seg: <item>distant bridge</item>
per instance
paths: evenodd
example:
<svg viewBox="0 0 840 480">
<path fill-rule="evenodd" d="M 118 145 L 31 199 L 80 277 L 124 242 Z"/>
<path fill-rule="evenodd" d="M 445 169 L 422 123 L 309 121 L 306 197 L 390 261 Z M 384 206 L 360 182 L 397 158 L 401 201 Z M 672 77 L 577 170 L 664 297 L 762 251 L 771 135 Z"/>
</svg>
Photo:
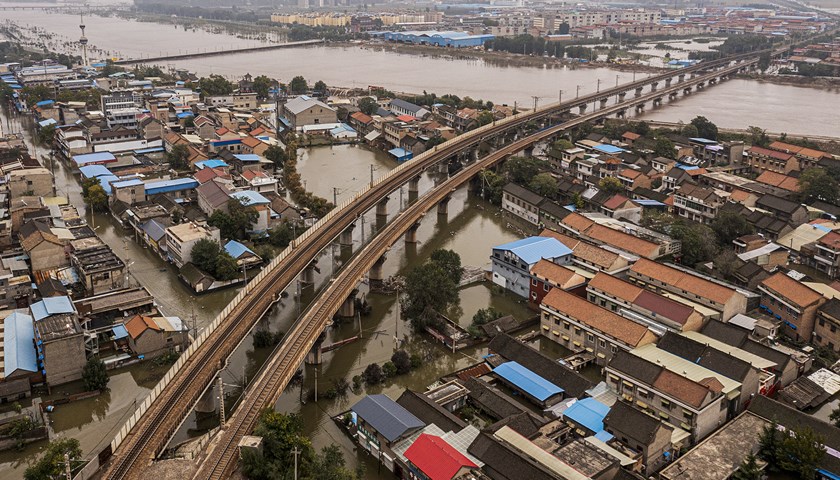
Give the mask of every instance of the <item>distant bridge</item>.
<svg viewBox="0 0 840 480">
<path fill-rule="evenodd" d="M 179 60 L 184 60 L 207 57 L 243 53 L 251 53 L 318 44 L 325 43 L 324 39 L 309 40 L 251 47 L 246 47 L 223 50 L 187 53 L 172 55 L 167 55 L 134 59 L 125 59 L 112 62 L 116 65 L 127 65 L 148 64 L 158 62 L 165 62 Z"/>
</svg>

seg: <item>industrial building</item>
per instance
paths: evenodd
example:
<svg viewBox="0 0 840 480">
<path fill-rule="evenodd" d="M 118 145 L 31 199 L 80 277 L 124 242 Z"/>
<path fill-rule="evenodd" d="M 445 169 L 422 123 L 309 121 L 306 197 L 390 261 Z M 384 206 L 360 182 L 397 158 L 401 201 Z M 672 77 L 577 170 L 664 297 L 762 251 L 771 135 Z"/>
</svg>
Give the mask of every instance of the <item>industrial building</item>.
<svg viewBox="0 0 840 480">
<path fill-rule="evenodd" d="M 494 35 L 485 34 L 481 35 L 473 35 L 466 32 L 448 31 L 416 31 L 396 32 L 386 31 L 382 32 L 371 33 L 373 37 L 380 38 L 390 42 L 407 43 L 418 45 L 431 45 L 435 46 L 459 48 L 478 47 L 483 46 L 485 42 L 495 39 Z"/>
</svg>

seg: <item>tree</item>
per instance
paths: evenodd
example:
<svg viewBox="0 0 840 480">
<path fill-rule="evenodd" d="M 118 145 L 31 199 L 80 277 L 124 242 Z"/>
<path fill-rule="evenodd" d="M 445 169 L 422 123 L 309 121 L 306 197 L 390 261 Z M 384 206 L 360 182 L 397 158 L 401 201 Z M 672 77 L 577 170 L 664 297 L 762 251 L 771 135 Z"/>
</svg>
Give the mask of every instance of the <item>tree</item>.
<svg viewBox="0 0 840 480">
<path fill-rule="evenodd" d="M 549 198 L 555 198 L 559 187 L 557 180 L 549 173 L 540 173 L 533 177 L 528 186 L 530 190 L 542 196 Z"/>
<path fill-rule="evenodd" d="M 770 424 L 763 427 L 762 431 L 759 437 L 758 445 L 759 447 L 758 456 L 768 464 L 768 468 L 772 471 L 778 471 L 777 460 L 779 455 L 780 441 L 780 433 L 778 430 L 778 423 L 773 419 Z"/>
<path fill-rule="evenodd" d="M 832 424 L 837 427 L 840 428 L 840 405 L 832 410 L 829 416 L 829 419 Z"/>
<path fill-rule="evenodd" d="M 840 193 L 837 192 L 840 185 L 837 180 L 830 175 L 824 168 L 812 168 L 803 172 L 800 176 L 798 183 L 799 183 L 800 197 L 803 201 L 808 202 L 815 200 L 821 200 L 828 203 L 837 204 L 840 199 Z"/>
<path fill-rule="evenodd" d="M 49 126 L 43 127 L 39 129 L 37 136 L 38 143 L 44 146 L 52 146 L 55 134 L 55 126 L 50 124 Z"/>
<path fill-rule="evenodd" d="M 481 192 L 483 192 L 483 197 L 491 203 L 497 205 L 501 204 L 503 189 L 506 182 L 504 177 L 491 170 L 484 170 L 478 175 L 481 182 Z"/>
<path fill-rule="evenodd" d="M 565 150 L 569 149 L 574 148 L 574 144 L 570 141 L 566 139 L 560 139 L 552 143 L 552 149 L 561 150 Z"/>
<path fill-rule="evenodd" d="M 189 164 L 188 161 L 190 153 L 188 147 L 184 144 L 177 144 L 172 147 L 170 151 L 166 153 L 166 160 L 171 168 L 175 170 L 185 170 L 189 168 Z"/>
<path fill-rule="evenodd" d="M 622 183 L 617 178 L 613 177 L 605 177 L 600 180 L 598 184 L 599 190 L 609 194 L 615 194 L 619 193 L 624 192 L 624 187 Z"/>
<path fill-rule="evenodd" d="M 398 350 L 394 352 L 391 358 L 391 363 L 395 366 L 397 374 L 401 374 L 400 375 L 408 373 L 412 368 L 410 356 L 405 350 Z"/>
<path fill-rule="evenodd" d="M 699 132 L 696 126 L 692 124 L 686 124 L 681 130 L 681 134 L 686 137 L 691 138 L 695 138 L 699 137 Z"/>
<path fill-rule="evenodd" d="M 647 136 L 650 132 L 650 125 L 644 121 L 640 121 L 634 125 L 634 132 L 639 135 L 643 136 Z"/>
<path fill-rule="evenodd" d="M 314 84 L 313 88 L 314 92 L 321 94 L 326 94 L 328 89 L 326 83 L 320 80 Z"/>
<path fill-rule="evenodd" d="M 750 141 L 753 146 L 767 147 L 770 145 L 771 141 L 769 137 L 766 133 L 766 130 L 759 127 L 753 126 L 748 126 L 748 132 L 750 135 Z"/>
<path fill-rule="evenodd" d="M 262 99 L 266 99 L 270 96 L 270 91 L 276 82 L 268 77 L 264 75 L 259 75 L 253 79 L 252 86 L 254 92 L 256 92 L 258 97 Z"/>
<path fill-rule="evenodd" d="M 370 363 L 365 369 L 362 374 L 362 378 L 367 385 L 376 385 L 382 383 L 386 378 L 385 374 L 379 364 L 375 363 Z"/>
<path fill-rule="evenodd" d="M 691 124 L 697 128 L 698 133 L 699 137 L 712 140 L 717 140 L 718 133 L 718 129 L 716 125 L 703 116 L 698 116 L 691 120 Z"/>
<path fill-rule="evenodd" d="M 763 477 L 762 471 L 757 462 L 757 458 L 754 454 L 750 453 L 742 463 L 739 468 L 731 477 L 732 480 L 761 480 Z"/>
<path fill-rule="evenodd" d="M 230 82 L 220 75 L 211 75 L 208 77 L 204 77 L 199 80 L 199 87 L 201 91 L 202 97 L 212 96 L 227 95 L 231 94 L 234 90 L 234 85 Z"/>
<path fill-rule="evenodd" d="M 83 369 L 82 378 L 86 391 L 90 391 L 103 390 L 107 388 L 109 380 L 105 364 L 102 360 L 94 356 L 88 360 Z"/>
<path fill-rule="evenodd" d="M 739 260 L 734 250 L 730 248 L 723 248 L 720 252 L 714 259 L 714 267 L 724 278 L 728 279 L 735 271 L 739 265 Z"/>
<path fill-rule="evenodd" d="M 412 327 L 417 331 L 421 331 L 427 326 L 440 326 L 440 321 L 437 315 L 457 303 L 459 298 L 457 288 L 457 284 L 453 279 L 451 274 L 435 262 L 428 262 L 415 268 L 406 276 L 406 298 L 403 309 L 405 315 L 411 322 Z"/>
<path fill-rule="evenodd" d="M 191 251 L 191 256 L 190 261 L 200 269 L 212 275 L 214 274 L 218 258 L 221 253 L 221 247 L 216 241 L 204 238 L 197 241 Z"/>
<path fill-rule="evenodd" d="M 295 237 L 295 234 L 298 230 L 293 222 L 286 220 L 267 232 L 269 235 L 269 243 L 275 247 L 284 248 L 288 246 Z M 302 231 L 301 227 L 300 231 Z"/>
<path fill-rule="evenodd" d="M 675 146 L 673 142 L 669 139 L 663 136 L 661 136 L 656 139 L 656 142 L 654 148 L 654 155 L 669 158 L 674 158 L 675 154 Z"/>
<path fill-rule="evenodd" d="M 504 171 L 509 180 L 520 185 L 527 185 L 542 169 L 546 168 L 545 162 L 532 157 L 516 156 L 512 156 L 505 162 Z"/>
<path fill-rule="evenodd" d="M 358 102 L 358 106 L 361 112 L 367 115 L 373 115 L 378 111 L 379 106 L 375 99 L 368 97 L 364 97 Z"/>
<path fill-rule="evenodd" d="M 99 183 L 99 179 L 94 177 L 95 184 L 89 186 L 83 196 L 84 201 L 94 212 L 103 212 L 108 210 L 108 196 L 103 187 Z"/>
<path fill-rule="evenodd" d="M 809 427 L 795 428 L 785 433 L 782 438 L 777 459 L 779 469 L 795 474 L 799 478 L 806 480 L 815 479 L 817 466 L 825 454 L 824 439 L 821 435 L 817 434 Z"/>
<path fill-rule="evenodd" d="M 389 362 L 385 362 L 382 366 L 382 370 L 384 375 L 389 378 L 397 375 L 397 369 L 393 362 L 387 361 Z"/>
<path fill-rule="evenodd" d="M 680 258 L 682 264 L 692 266 L 711 260 L 717 252 L 717 239 L 714 231 L 708 226 L 701 224 L 681 222 L 677 222 L 671 228 L 671 236 L 676 239 L 681 241 L 681 251 Z"/>
<path fill-rule="evenodd" d="M 463 274 L 463 268 L 461 262 L 460 256 L 456 251 L 445 249 L 437 249 L 430 254 L 430 261 L 435 264 L 440 266 L 454 283 L 459 283 Z"/>
<path fill-rule="evenodd" d="M 226 252 L 223 252 L 216 257 L 216 262 L 214 270 L 214 278 L 224 281 L 233 280 L 239 276 L 239 268 L 237 262 L 231 255 Z"/>
<path fill-rule="evenodd" d="M 720 247 L 731 247 L 732 241 L 742 236 L 753 233 L 754 229 L 744 216 L 731 211 L 721 211 L 711 224 L 711 226 L 717 236 Z"/>
<path fill-rule="evenodd" d="M 296 76 L 289 82 L 288 87 L 291 93 L 296 94 L 301 94 L 306 93 L 309 89 L 307 82 L 303 76 Z"/>
<path fill-rule="evenodd" d="M 496 119 L 492 112 L 485 110 L 479 113 L 476 118 L 479 126 L 487 125 L 491 123 Z"/>
<path fill-rule="evenodd" d="M 286 157 L 286 153 L 283 148 L 277 145 L 271 145 L 264 152 L 263 156 L 274 164 L 275 168 L 282 168 Z"/>
<path fill-rule="evenodd" d="M 769 52 L 764 52 L 759 56 L 758 67 L 763 73 L 768 69 L 771 63 L 771 56 Z"/>
<path fill-rule="evenodd" d="M 257 221 L 259 215 L 255 208 L 247 205 L 243 200 L 233 197 L 228 202 L 228 213 L 221 210 L 215 210 L 208 220 L 209 225 L 219 228 L 222 238 L 241 240 L 246 239 L 253 223 Z"/>
<path fill-rule="evenodd" d="M 82 456 L 82 451 L 78 440 L 71 438 L 62 438 L 50 442 L 42 456 L 25 470 L 24 475 L 24 480 L 50 480 L 63 477 L 65 470 L 65 454 L 68 455 L 72 464 L 79 461 Z"/>
</svg>

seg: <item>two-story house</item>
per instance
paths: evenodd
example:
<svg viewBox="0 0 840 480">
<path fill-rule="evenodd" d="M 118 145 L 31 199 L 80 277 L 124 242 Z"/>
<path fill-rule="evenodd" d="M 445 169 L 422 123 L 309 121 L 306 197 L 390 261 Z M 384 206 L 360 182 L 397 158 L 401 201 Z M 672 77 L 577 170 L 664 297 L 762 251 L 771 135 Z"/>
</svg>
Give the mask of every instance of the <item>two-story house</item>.
<svg viewBox="0 0 840 480">
<path fill-rule="evenodd" d="M 811 342 L 818 309 L 827 300 L 823 295 L 800 282 L 779 271 L 760 283 L 758 289 L 761 295 L 761 309 L 766 313 L 782 321 L 783 325 L 782 332 L 794 339 L 800 341 Z"/>
<path fill-rule="evenodd" d="M 523 239 L 498 246 L 493 248 L 491 259 L 492 263 L 492 277 L 494 283 L 517 294 L 525 299 L 529 297 L 531 281 L 531 268 L 543 258 L 557 264 L 567 264 L 571 261 L 572 250 L 553 238 L 535 236 Z"/>
<path fill-rule="evenodd" d="M 674 192 L 674 210 L 677 215 L 690 220 L 702 223 L 709 224 L 717 217 L 719 209 L 726 201 L 711 189 L 704 188 L 691 184 L 683 184 Z"/>
</svg>

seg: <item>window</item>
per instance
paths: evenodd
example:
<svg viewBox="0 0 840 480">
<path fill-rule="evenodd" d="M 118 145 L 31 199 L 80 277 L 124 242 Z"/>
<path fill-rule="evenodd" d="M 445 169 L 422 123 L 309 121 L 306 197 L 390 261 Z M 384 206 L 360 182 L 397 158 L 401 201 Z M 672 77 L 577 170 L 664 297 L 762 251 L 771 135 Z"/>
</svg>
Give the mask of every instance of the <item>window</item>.
<svg viewBox="0 0 840 480">
<path fill-rule="evenodd" d="M 532 283 L 531 281 L 532 286 L 536 286 L 538 285 L 538 281 L 536 279 L 532 279 Z"/>
<path fill-rule="evenodd" d="M 594 335 L 590 334 L 587 334 L 587 341 L 591 343 L 594 343 Z"/>
<path fill-rule="evenodd" d="M 663 399 L 662 398 L 661 403 L 662 408 L 670 409 L 670 402 L 667 400 Z"/>
<path fill-rule="evenodd" d="M 543 286 L 544 291 L 547 292 L 550 290 L 550 287 L 548 283 L 544 283 Z"/>
<path fill-rule="evenodd" d="M 604 339 L 600 339 L 599 342 L 599 344 L 601 348 L 605 348 L 606 347 L 606 343 Z"/>
<path fill-rule="evenodd" d="M 564 322 L 563 325 L 565 330 L 569 330 L 570 328 L 570 324 L 568 322 Z"/>
</svg>

